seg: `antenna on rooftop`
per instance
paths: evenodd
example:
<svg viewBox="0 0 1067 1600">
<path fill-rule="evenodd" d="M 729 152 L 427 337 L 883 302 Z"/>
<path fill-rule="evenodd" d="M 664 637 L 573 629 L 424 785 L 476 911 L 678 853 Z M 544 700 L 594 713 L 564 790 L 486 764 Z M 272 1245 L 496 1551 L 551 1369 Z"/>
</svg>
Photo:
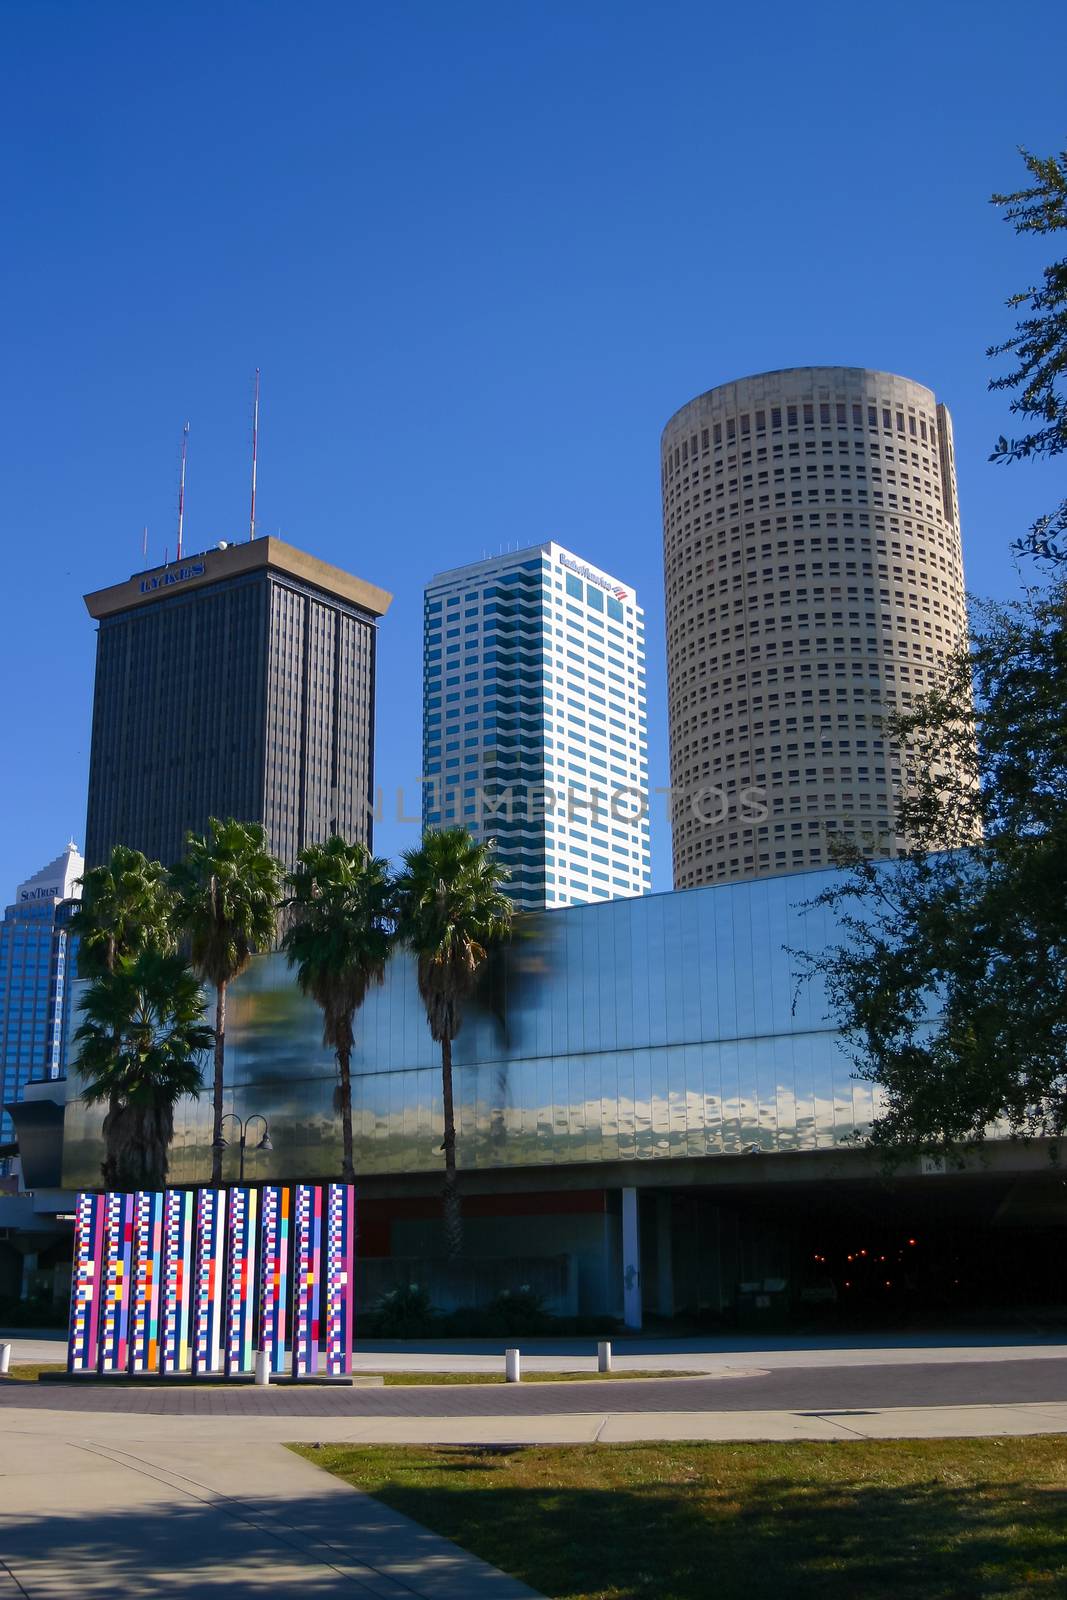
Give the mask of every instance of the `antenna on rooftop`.
<svg viewBox="0 0 1067 1600">
<path fill-rule="evenodd" d="M 148 561 L 148 529 L 146 524 L 143 529 L 142 548 L 143 569 L 147 571 Z"/>
<path fill-rule="evenodd" d="M 255 533 L 256 485 L 260 374 L 260 370 L 257 366 L 255 377 L 252 435 L 251 501 L 250 506 L 250 524 L 249 541 L 254 540 Z"/>
<path fill-rule="evenodd" d="M 186 474 L 187 446 L 190 423 L 186 422 L 183 429 L 181 452 L 178 504 L 177 542 L 176 559 L 180 562 L 182 555 L 183 537 L 184 501 Z"/>
</svg>

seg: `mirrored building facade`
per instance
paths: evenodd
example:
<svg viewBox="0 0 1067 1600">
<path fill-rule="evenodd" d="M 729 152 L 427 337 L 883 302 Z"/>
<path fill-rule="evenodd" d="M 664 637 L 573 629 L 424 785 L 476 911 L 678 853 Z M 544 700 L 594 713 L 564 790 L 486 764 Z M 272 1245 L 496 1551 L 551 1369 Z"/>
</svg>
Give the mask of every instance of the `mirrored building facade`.
<svg viewBox="0 0 1067 1600">
<path fill-rule="evenodd" d="M 825 911 L 800 909 L 819 890 L 820 878 L 809 876 L 624 900 L 517 918 L 515 938 L 490 969 L 454 1046 L 460 1165 L 467 1169 L 502 1169 L 714 1157 L 738 1153 L 831 1150 L 865 1128 L 873 1109 L 870 1089 L 852 1077 L 818 992 L 808 988 L 794 1001 L 794 961 L 785 949 L 829 938 Z M 336 1066 L 321 1042 L 320 1013 L 298 991 L 281 955 L 259 958 L 230 991 L 227 1028 L 228 1108 L 269 1117 L 274 1153 L 257 1156 L 257 1178 L 328 1177 L 339 1160 L 339 1128 L 333 1107 Z M 438 1172 L 442 1129 L 439 1049 L 430 1038 L 409 958 L 397 956 L 359 1014 L 353 1067 L 357 1170 L 364 1176 Z M 194 1181 L 209 1167 L 210 1103 L 208 1096 L 180 1107 L 171 1169 L 174 1181 Z M 75 1103 L 68 1108 L 67 1181 L 91 1184 L 99 1161 L 96 1118 Z"/>
<path fill-rule="evenodd" d="M 977 1173 L 909 1163 L 890 1178 L 861 1140 L 875 1110 L 872 1087 L 856 1078 L 816 986 L 796 987 L 794 950 L 820 948 L 837 937 L 829 912 L 808 906 L 833 876 L 826 870 L 523 915 L 469 1006 L 454 1052 L 465 1249 L 459 1263 L 446 1261 L 440 1219 L 442 1112 L 439 1049 L 430 1038 L 410 961 L 398 955 L 358 1016 L 353 1079 L 360 1305 L 410 1281 L 425 1285 L 439 1306 L 479 1303 L 529 1284 L 555 1312 L 618 1316 L 634 1327 L 650 1314 L 736 1319 L 756 1292 L 764 1310 L 787 1299 L 795 1312 L 880 1316 L 918 1305 L 979 1304 L 988 1293 L 1033 1302 L 1059 1294 L 1047 1238 L 1067 1220 L 1062 1184 L 1038 1144 L 990 1146 Z M 281 956 L 260 957 L 230 991 L 226 1110 L 268 1118 L 272 1150 L 246 1149 L 245 1172 L 250 1181 L 326 1179 L 339 1173 L 341 1150 L 334 1061 L 322 1045 L 320 1014 L 299 992 Z M 178 1106 L 170 1182 L 201 1183 L 210 1170 L 210 1093 Z M 100 1117 L 74 1097 L 67 1106 L 64 1179 L 70 1187 L 99 1185 Z M 238 1151 L 226 1154 L 225 1179 L 236 1178 Z"/>
</svg>

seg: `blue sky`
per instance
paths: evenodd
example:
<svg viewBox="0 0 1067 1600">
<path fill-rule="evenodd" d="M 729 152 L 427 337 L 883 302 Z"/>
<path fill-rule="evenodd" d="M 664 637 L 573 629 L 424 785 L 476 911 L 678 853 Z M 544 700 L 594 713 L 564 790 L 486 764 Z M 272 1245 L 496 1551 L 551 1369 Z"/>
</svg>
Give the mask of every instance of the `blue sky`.
<svg viewBox="0 0 1067 1600">
<path fill-rule="evenodd" d="M 587 3 L 207 4 L 160 5 L 12 0 L 3 8 L 0 497 L 3 550 L 6 779 L 0 791 L 0 899 L 83 830 L 95 635 L 80 595 L 135 571 L 145 522 L 154 559 L 173 546 L 179 430 L 191 421 L 185 548 L 198 549 L 246 530 L 251 375 L 263 368 L 258 524 L 395 592 L 380 636 L 377 771 L 391 798 L 420 771 L 421 585 L 432 572 L 507 545 L 556 537 L 637 589 L 648 615 L 652 782 L 666 782 L 658 435 L 669 414 L 695 394 L 725 380 L 779 366 L 842 363 L 891 369 L 930 384 L 954 412 L 968 582 L 974 592 L 1005 596 L 1017 587 L 1008 544 L 1057 492 L 1048 467 L 988 465 L 991 442 L 1010 426 L 1005 397 L 987 394 L 985 347 L 1012 326 L 1002 301 L 1037 273 L 1048 244 L 1017 240 L 986 201 L 991 190 L 1019 185 L 1018 144 L 1046 153 L 1064 146 L 1067 12 L 1043 0 L 1011 13 L 984 0 L 919 7 Z M 653 833 L 655 888 L 670 887 L 669 834 L 661 817 Z M 388 854 L 415 840 L 416 829 L 387 820 L 375 841 Z"/>
</svg>

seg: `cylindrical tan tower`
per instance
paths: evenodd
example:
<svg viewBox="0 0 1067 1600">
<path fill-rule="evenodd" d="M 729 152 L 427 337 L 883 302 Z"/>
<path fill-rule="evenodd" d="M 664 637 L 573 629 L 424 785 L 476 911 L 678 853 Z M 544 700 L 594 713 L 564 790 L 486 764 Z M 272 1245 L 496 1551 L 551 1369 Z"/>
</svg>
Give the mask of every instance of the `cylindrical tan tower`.
<svg viewBox="0 0 1067 1600">
<path fill-rule="evenodd" d="M 891 856 L 903 846 L 894 828 L 894 793 L 902 778 L 900 759 L 878 729 L 879 718 L 927 691 L 967 627 L 951 419 L 928 388 L 898 376 L 860 368 L 790 368 L 719 386 L 691 401 L 671 418 L 662 435 L 661 456 L 675 889 L 825 866 L 832 831 L 864 836 L 868 854 Z"/>
</svg>

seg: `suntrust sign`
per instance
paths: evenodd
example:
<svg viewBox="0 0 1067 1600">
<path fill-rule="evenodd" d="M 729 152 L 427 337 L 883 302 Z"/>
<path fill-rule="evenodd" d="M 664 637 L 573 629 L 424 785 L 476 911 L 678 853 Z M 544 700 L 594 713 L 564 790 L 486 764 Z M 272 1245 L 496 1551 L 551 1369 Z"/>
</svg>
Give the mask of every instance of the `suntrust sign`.
<svg viewBox="0 0 1067 1600">
<path fill-rule="evenodd" d="M 561 551 L 559 558 L 561 565 L 573 572 L 578 576 L 600 588 L 607 591 L 620 601 L 628 598 L 628 592 L 592 569 L 586 564 L 580 562 Z"/>
<path fill-rule="evenodd" d="M 25 888 L 20 891 L 20 902 L 26 902 L 42 900 L 58 899 L 62 897 L 62 888 L 58 886 Z"/>
<path fill-rule="evenodd" d="M 143 578 L 140 583 L 140 593 L 147 594 L 204 575 L 205 565 L 203 561 L 198 561 L 173 569 L 168 569 L 159 574 Z"/>
</svg>

